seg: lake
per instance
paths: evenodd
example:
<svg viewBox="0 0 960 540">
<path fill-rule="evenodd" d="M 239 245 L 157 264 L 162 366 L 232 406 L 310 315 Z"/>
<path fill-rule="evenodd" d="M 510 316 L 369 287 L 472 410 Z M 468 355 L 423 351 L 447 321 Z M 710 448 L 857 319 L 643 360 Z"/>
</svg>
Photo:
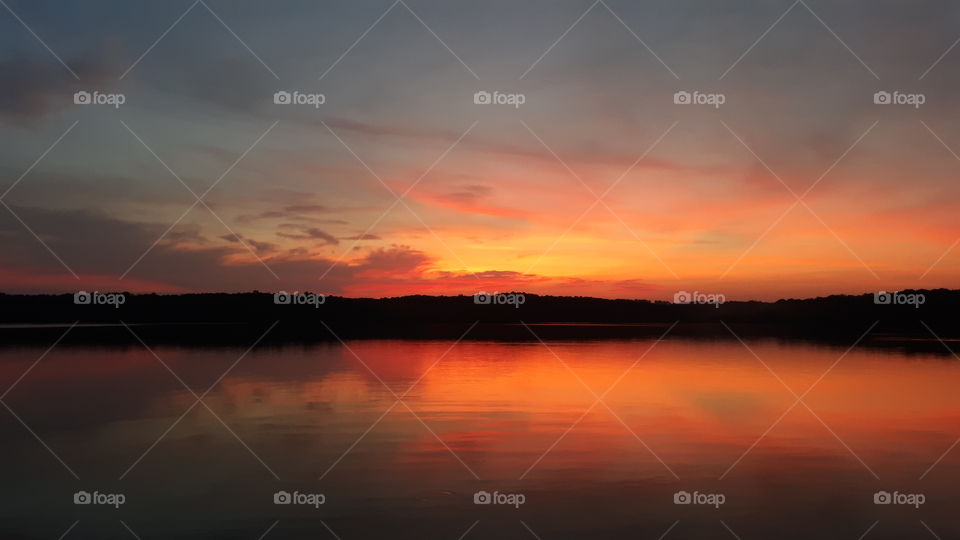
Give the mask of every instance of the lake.
<svg viewBox="0 0 960 540">
<path fill-rule="evenodd" d="M 949 538 L 960 533 L 955 510 L 960 449 L 948 452 L 960 436 L 960 365 L 952 356 L 800 342 L 688 338 L 528 342 L 470 341 L 361 340 L 317 345 L 261 345 L 245 354 L 245 348 L 74 346 L 45 347 L 0 349 L 0 386 L 7 409 L 0 409 L 3 492 L 0 533 L 5 538 L 331 538 L 350 539 L 611 538 Z"/>
</svg>

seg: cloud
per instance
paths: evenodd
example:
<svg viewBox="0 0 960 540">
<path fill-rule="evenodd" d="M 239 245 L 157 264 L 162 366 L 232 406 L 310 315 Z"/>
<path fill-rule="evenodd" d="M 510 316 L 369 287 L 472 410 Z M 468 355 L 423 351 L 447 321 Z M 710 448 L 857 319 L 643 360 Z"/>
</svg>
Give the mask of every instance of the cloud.
<svg viewBox="0 0 960 540">
<path fill-rule="evenodd" d="M 462 132 L 437 128 L 427 128 L 381 123 L 365 122 L 332 117 L 326 123 L 336 131 L 347 131 L 370 138 L 389 138 L 395 141 L 423 140 L 451 144 L 459 140 L 457 147 L 465 150 L 527 160 L 532 159 L 552 165 L 558 165 L 556 156 L 533 137 L 518 138 L 518 142 L 506 142 L 502 137 L 485 138 L 473 133 L 461 140 Z M 599 145 L 590 140 L 580 143 L 574 143 L 568 148 L 561 148 L 552 143 L 552 149 L 563 154 L 565 161 L 616 167 L 622 169 L 632 166 L 638 169 L 699 172 L 715 172 L 712 167 L 697 166 L 675 160 L 659 158 L 650 156 L 638 163 L 638 154 L 641 150 L 634 149 L 629 153 L 612 150 L 611 144 Z M 649 128 L 649 145 L 671 124 L 665 122 L 662 127 Z M 604 129 L 611 129 L 611 125 L 600 125 Z M 630 138 L 637 137 L 634 132 Z"/>
<path fill-rule="evenodd" d="M 81 279 L 75 280 L 40 243 L 8 212 L 0 213 L 0 236 L 6 248 L 0 253 L 0 272 L 6 292 L 59 292 L 90 288 L 110 288 L 139 291 L 221 291 L 276 290 L 282 287 L 310 290 L 321 288 L 328 293 L 342 293 L 350 287 L 361 291 L 390 290 L 404 276 L 419 276 L 430 268 L 431 258 L 422 252 L 405 246 L 393 246 L 369 251 L 354 259 L 341 261 L 315 257 L 304 250 L 290 250 L 281 254 L 275 245 L 229 234 L 219 235 L 228 244 L 199 246 L 168 239 L 157 244 L 122 281 L 119 276 L 152 245 L 165 229 L 165 225 L 130 222 L 91 212 L 70 210 L 50 210 L 12 205 L 17 214 Z M 255 249 L 262 258 L 259 262 L 240 244 L 241 240 Z M 323 231 L 312 231 L 309 236 L 325 239 Z M 282 279 L 276 280 L 265 266 Z"/>
<path fill-rule="evenodd" d="M 108 82 L 112 68 L 99 59 L 81 57 L 71 59 L 67 61 L 83 82 L 79 82 L 60 65 L 21 54 L 15 54 L 0 60 L 0 73 L 3 73 L 3 83 L 0 87 L 0 116 L 16 123 L 28 123 L 60 109 L 73 105 L 73 93 L 85 85 L 100 85 Z"/>
<path fill-rule="evenodd" d="M 241 236 L 241 235 L 231 233 L 218 237 L 229 242 L 249 246 L 259 255 L 273 252 L 278 250 L 278 246 L 276 244 L 268 242 L 263 242 Z"/>
<path fill-rule="evenodd" d="M 382 238 L 376 234 L 364 233 L 365 234 L 356 235 L 348 237 L 341 237 L 341 239 L 346 240 L 360 241 L 369 240 L 379 240 Z"/>
<path fill-rule="evenodd" d="M 342 220 L 327 218 L 320 218 L 316 215 L 331 213 L 333 210 L 323 205 L 317 204 L 297 204 L 284 206 L 279 210 L 267 210 L 254 214 L 245 214 L 237 216 L 237 220 L 242 223 L 251 223 L 264 220 L 288 220 L 318 223 L 337 224 L 347 224 Z"/>
<path fill-rule="evenodd" d="M 319 240 L 321 245 L 339 245 L 339 240 L 334 236 L 318 228 L 310 227 L 303 227 L 293 226 L 301 231 L 300 233 L 292 233 L 278 232 L 277 235 L 286 238 L 300 240 Z"/>
<path fill-rule="evenodd" d="M 316 204 L 308 204 L 306 205 L 291 205 L 284 208 L 285 212 L 297 214 L 308 213 L 326 213 L 330 211 L 330 209 L 322 205 Z"/>
</svg>

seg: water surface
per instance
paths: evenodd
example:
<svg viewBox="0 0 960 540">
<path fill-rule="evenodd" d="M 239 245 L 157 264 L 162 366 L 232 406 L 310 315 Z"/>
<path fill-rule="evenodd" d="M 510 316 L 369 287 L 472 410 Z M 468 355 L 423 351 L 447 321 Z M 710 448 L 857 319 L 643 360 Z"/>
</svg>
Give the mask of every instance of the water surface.
<svg viewBox="0 0 960 540">
<path fill-rule="evenodd" d="M 45 348 L 5 348 L 0 355 L 0 384 L 8 410 L 0 409 L 0 461 L 5 485 L 0 530 L 4 538 L 58 538 L 69 528 L 71 538 L 185 538 L 396 538 L 652 538 L 860 538 L 915 538 L 952 537 L 960 531 L 955 512 L 960 452 L 947 452 L 960 436 L 960 366 L 950 357 L 855 349 L 768 341 L 702 340 L 668 339 L 651 348 L 653 340 L 554 342 L 349 341 L 342 344 L 234 349 L 154 347 L 155 356 L 142 347 L 57 347 L 35 364 Z M 118 508 L 72 503 L 75 491 L 124 494 L 126 502 Z M 274 505 L 275 491 L 324 494 L 322 506 Z M 875 491 L 924 494 L 922 506 L 874 505 Z M 524 495 L 521 507 L 473 504 L 475 492 Z M 675 492 L 724 495 L 721 507 L 673 504 Z"/>
</svg>

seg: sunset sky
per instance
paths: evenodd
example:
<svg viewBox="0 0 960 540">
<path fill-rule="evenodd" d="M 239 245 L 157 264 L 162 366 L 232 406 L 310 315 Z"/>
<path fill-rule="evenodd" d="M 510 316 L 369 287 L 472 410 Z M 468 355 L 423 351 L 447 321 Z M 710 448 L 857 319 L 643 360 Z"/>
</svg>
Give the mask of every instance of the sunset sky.
<svg viewBox="0 0 960 540">
<path fill-rule="evenodd" d="M 519 290 L 547 294 L 668 299 L 678 290 L 721 292 L 731 299 L 771 299 L 924 287 L 960 287 L 960 220 L 956 207 L 960 189 L 960 46 L 960 6 L 944 1 L 876 1 L 868 11 L 849 1 L 718 2 L 706 0 L 623 1 L 284 1 L 46 2 L 8 0 L 0 9 L 0 231 L 0 292 L 309 290 L 337 295 L 470 294 L 480 290 Z M 74 105 L 75 91 L 124 94 L 122 106 Z M 674 104 L 677 91 L 724 94 L 722 106 Z M 276 91 L 324 94 L 323 105 L 274 104 Z M 522 106 L 473 103 L 477 91 L 524 95 Z M 922 106 L 873 103 L 877 91 L 924 95 Z"/>
</svg>

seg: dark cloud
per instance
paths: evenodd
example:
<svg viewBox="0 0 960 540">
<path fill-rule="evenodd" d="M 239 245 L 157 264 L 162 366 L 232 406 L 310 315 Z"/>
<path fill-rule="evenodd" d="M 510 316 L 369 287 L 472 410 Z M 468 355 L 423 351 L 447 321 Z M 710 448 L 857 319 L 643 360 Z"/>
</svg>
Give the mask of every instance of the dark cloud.
<svg viewBox="0 0 960 540">
<path fill-rule="evenodd" d="M 66 69 L 55 62 L 21 54 L 15 54 L 0 59 L 0 73 L 4 79 L 0 87 L 0 116 L 16 123 L 27 123 L 38 119 L 50 113 L 73 105 L 73 93 L 80 89 L 109 82 L 112 68 L 99 59 L 81 57 L 66 61 L 77 74 L 81 81 L 77 81 Z"/>
<path fill-rule="evenodd" d="M 237 221 L 243 223 L 249 223 L 262 220 L 271 219 L 286 218 L 288 217 L 286 213 L 278 211 L 266 211 L 256 214 L 247 214 L 236 216 Z"/>
<path fill-rule="evenodd" d="M 382 238 L 377 235 L 368 233 L 357 235 L 347 237 L 341 237 L 341 239 L 346 240 L 360 241 L 367 240 L 379 240 Z"/>
<path fill-rule="evenodd" d="M 330 209 L 322 205 L 314 204 L 309 204 L 307 205 L 291 205 L 284 208 L 286 212 L 297 214 L 308 213 L 325 213 L 330 211 Z"/>
<path fill-rule="evenodd" d="M 446 194 L 442 197 L 467 205 L 471 205 L 475 204 L 480 200 L 490 195 L 492 191 L 491 187 L 483 185 L 470 185 L 464 186 L 461 190 L 451 193 Z"/>
<path fill-rule="evenodd" d="M 240 242 L 240 238 L 238 235 L 234 234 L 226 234 L 218 237 L 232 243 L 238 243 Z"/>
<path fill-rule="evenodd" d="M 263 242 L 241 236 L 241 235 L 231 233 L 218 237 L 229 242 L 244 245 L 250 246 L 257 254 L 261 255 L 277 251 L 278 247 L 276 244 L 268 242 Z"/>
<path fill-rule="evenodd" d="M 317 214 L 323 214 L 331 212 L 331 209 L 323 205 L 315 204 L 297 204 L 284 206 L 281 210 L 269 210 L 254 214 L 245 214 L 236 217 L 238 221 L 244 223 L 250 223 L 263 220 L 271 220 L 282 219 L 307 222 L 334 224 L 346 224 L 344 220 L 326 219 L 322 219 L 315 216 Z"/>
<path fill-rule="evenodd" d="M 406 246 L 395 245 L 388 248 L 380 248 L 372 252 L 367 256 L 365 262 L 358 267 L 363 270 L 369 270 L 386 271 L 392 273 L 399 274 L 412 271 L 421 267 L 431 260 L 426 254 L 420 251 L 411 249 Z"/>
<path fill-rule="evenodd" d="M 430 259 L 424 253 L 402 246 L 380 249 L 350 263 L 312 257 L 302 248 L 280 253 L 274 244 L 241 238 L 261 256 L 262 262 L 250 260 L 250 254 L 233 234 L 219 235 L 227 244 L 198 247 L 193 243 L 187 246 L 168 238 L 160 242 L 138 263 L 123 282 L 118 277 L 159 238 L 168 226 L 127 221 L 87 211 L 41 209 L 18 206 L 10 207 L 82 280 L 76 281 L 28 230 L 6 210 L 0 209 L 0 235 L 5 249 L 0 252 L 0 267 L 6 278 L 5 292 L 40 292 L 69 290 L 110 280 L 117 288 L 134 287 L 135 283 L 155 284 L 151 289 L 213 291 L 277 290 L 283 287 L 310 290 L 321 286 L 330 293 L 339 293 L 355 282 L 360 273 L 377 276 L 413 271 L 424 266 Z M 337 241 L 322 231 L 311 231 L 308 237 Z M 317 280 L 326 272 L 323 282 Z"/>
<path fill-rule="evenodd" d="M 246 239 L 245 242 L 254 249 L 257 253 L 261 255 L 273 252 L 277 250 L 277 245 L 273 243 L 267 242 L 263 242 L 251 239 Z"/>
<path fill-rule="evenodd" d="M 319 240 L 321 245 L 338 245 L 339 241 L 336 237 L 320 229 L 312 227 L 306 227 L 298 229 L 301 231 L 298 233 L 292 233 L 278 232 L 277 235 L 281 237 L 299 240 Z"/>
</svg>

